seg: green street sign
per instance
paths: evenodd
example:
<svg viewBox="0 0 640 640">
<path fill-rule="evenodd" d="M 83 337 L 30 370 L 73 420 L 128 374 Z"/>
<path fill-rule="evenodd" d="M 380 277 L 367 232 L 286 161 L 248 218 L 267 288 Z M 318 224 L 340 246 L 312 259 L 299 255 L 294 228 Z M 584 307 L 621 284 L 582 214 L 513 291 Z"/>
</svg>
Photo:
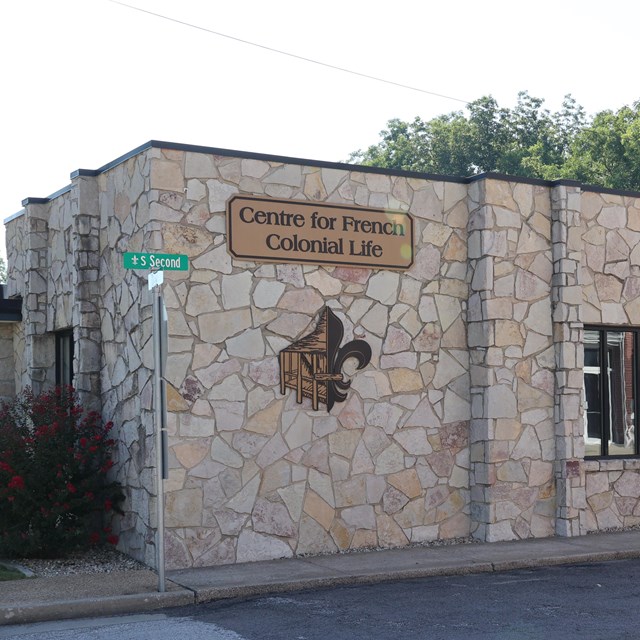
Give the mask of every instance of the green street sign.
<svg viewBox="0 0 640 640">
<path fill-rule="evenodd" d="M 124 252 L 124 269 L 144 269 L 171 270 L 186 271 L 189 267 L 188 256 L 181 254 L 138 253 L 134 252 Z"/>
</svg>

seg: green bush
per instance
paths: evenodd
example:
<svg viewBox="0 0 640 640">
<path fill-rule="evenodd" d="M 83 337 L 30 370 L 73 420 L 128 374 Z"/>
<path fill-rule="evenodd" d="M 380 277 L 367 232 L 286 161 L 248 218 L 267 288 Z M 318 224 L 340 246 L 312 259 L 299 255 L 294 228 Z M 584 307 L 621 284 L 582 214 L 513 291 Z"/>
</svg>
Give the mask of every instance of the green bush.
<svg viewBox="0 0 640 640">
<path fill-rule="evenodd" d="M 0 407 L 0 556 L 15 557 L 61 557 L 75 550 L 102 543 L 117 544 L 118 540 L 104 524 L 105 516 L 114 510 L 122 514 L 119 505 L 124 496 L 118 483 L 107 479 L 107 475 L 113 464 L 110 454 L 115 441 L 108 436 L 113 423 L 104 424 L 96 412 L 84 412 L 72 387 L 58 387 L 51 391 L 35 396 L 29 389 L 15 400 Z"/>
</svg>

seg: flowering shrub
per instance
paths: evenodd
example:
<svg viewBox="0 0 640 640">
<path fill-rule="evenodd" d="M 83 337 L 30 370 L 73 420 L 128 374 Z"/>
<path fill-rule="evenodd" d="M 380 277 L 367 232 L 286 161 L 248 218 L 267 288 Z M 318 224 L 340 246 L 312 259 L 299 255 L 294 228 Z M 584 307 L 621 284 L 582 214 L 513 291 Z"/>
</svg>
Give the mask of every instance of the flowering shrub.
<svg viewBox="0 0 640 640">
<path fill-rule="evenodd" d="M 4 403 L 0 408 L 0 556 L 60 557 L 76 549 L 104 543 L 117 544 L 118 539 L 103 522 L 105 515 L 113 511 L 121 512 L 118 505 L 124 498 L 119 484 L 108 480 L 107 473 L 113 465 L 110 454 L 114 441 L 109 436 L 112 423 L 103 424 L 98 413 L 84 413 L 71 387 L 59 387 L 54 390 L 37 396 L 29 390 L 10 403 Z"/>
</svg>

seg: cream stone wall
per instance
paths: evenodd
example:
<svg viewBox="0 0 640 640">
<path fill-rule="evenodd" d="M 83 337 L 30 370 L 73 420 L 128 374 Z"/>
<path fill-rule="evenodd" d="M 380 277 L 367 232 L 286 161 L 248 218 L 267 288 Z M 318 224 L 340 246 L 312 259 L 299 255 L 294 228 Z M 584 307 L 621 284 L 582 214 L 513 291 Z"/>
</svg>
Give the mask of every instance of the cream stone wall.
<svg viewBox="0 0 640 640">
<path fill-rule="evenodd" d="M 26 260 L 27 256 L 26 247 L 26 227 L 27 219 L 24 210 L 11 218 L 5 225 L 6 244 L 7 256 L 7 297 L 24 296 L 25 288 Z"/>
<path fill-rule="evenodd" d="M 638 471 L 635 460 L 584 461 L 582 393 L 582 323 L 640 324 L 640 276 L 636 251 L 640 237 L 639 199 L 584 190 L 576 183 L 549 183 L 492 176 L 456 180 L 283 159 L 153 143 L 102 170 L 75 172 L 70 187 L 51 201 L 32 200 L 7 226 L 11 294 L 24 296 L 24 323 L 13 331 L 18 386 L 51 384 L 53 374 L 52 331 L 72 325 L 76 344 L 75 380 L 84 402 L 114 422 L 118 442 L 115 472 L 126 488 L 125 516 L 115 523 L 122 549 L 151 565 L 155 564 L 156 501 L 152 377 L 152 302 L 144 271 L 124 270 L 122 254 L 128 250 L 188 254 L 190 271 L 168 271 L 162 288 L 169 319 L 168 399 L 169 479 L 164 483 L 167 567 L 202 566 L 354 549 L 388 547 L 471 536 L 486 541 L 580 533 L 636 524 Z M 237 194 L 395 209 L 411 213 L 415 223 L 415 264 L 405 271 L 246 262 L 232 258 L 227 249 L 225 206 Z M 278 353 L 313 330 L 323 306 L 329 305 L 346 327 L 343 342 L 363 338 L 372 348 L 371 362 L 360 372 L 344 367 L 352 382 L 346 401 L 314 412 L 309 401 L 297 404 L 294 392 L 280 394 Z"/>
<path fill-rule="evenodd" d="M 583 293 L 583 320 L 585 324 L 640 325 L 640 198 L 585 191 L 582 195 L 582 238 L 584 245 L 582 265 Z"/>
<path fill-rule="evenodd" d="M 581 234 L 584 247 L 581 266 L 583 285 L 583 319 L 585 324 L 640 326 L 640 197 L 634 197 L 592 192 L 582 194 L 582 217 Z M 581 516 L 582 529 L 587 531 L 634 526 L 640 523 L 640 461 L 635 459 L 588 460 L 583 463 L 586 491 L 586 504 Z"/>
<path fill-rule="evenodd" d="M 156 490 L 155 483 L 155 449 L 152 386 L 153 357 L 152 346 L 152 293 L 148 291 L 145 272 L 124 269 L 122 254 L 126 251 L 155 250 L 161 245 L 156 223 L 150 222 L 150 200 L 159 196 L 149 194 L 150 157 L 159 152 L 153 151 L 135 157 L 109 171 L 98 176 L 96 180 L 99 220 L 99 254 L 98 259 L 100 314 L 99 332 L 101 337 L 102 353 L 100 374 L 103 415 L 115 424 L 118 437 L 118 449 L 116 453 L 116 473 L 126 487 L 125 515 L 116 525 L 121 547 L 137 558 L 151 565 L 155 565 Z"/>
<path fill-rule="evenodd" d="M 51 332 L 72 327 L 72 308 L 74 297 L 74 289 L 73 284 L 74 268 L 72 238 L 74 218 L 78 216 L 78 206 L 76 189 L 63 196 L 52 201 L 48 207 L 48 266 L 46 282 L 48 307 L 46 317 L 46 331 Z"/>
<path fill-rule="evenodd" d="M 489 541 L 553 535 L 556 509 L 554 473 L 555 447 L 553 417 L 554 380 L 554 355 L 551 314 L 551 221 L 549 191 L 543 187 L 488 179 L 474 184 L 470 188 L 471 212 L 469 222 L 469 267 L 470 291 L 468 317 L 472 407 L 471 440 L 473 519 L 475 536 Z"/>
<path fill-rule="evenodd" d="M 70 271 L 61 267 L 68 258 L 58 248 L 56 240 L 65 236 L 64 225 L 78 213 L 77 199 L 72 189 L 50 202 L 39 201 L 26 206 L 25 213 L 24 240 L 24 289 L 21 293 L 23 297 L 24 353 L 23 361 L 24 367 L 21 384 L 22 389 L 29 386 L 37 393 L 55 383 L 55 340 L 52 331 L 57 328 L 55 320 L 57 313 L 69 308 L 69 293 L 64 290 L 64 286 L 69 284 L 69 278 L 63 278 Z M 53 239 L 54 247 L 49 244 Z"/>
<path fill-rule="evenodd" d="M 26 225 L 26 215 L 22 212 L 12 217 L 5 227 L 7 258 L 7 282 L 6 293 L 7 297 L 24 296 L 25 287 L 26 257 L 25 231 Z M 24 322 L 13 325 L 13 333 L 11 342 L 12 348 L 12 362 L 7 365 L 12 367 L 14 380 L 13 395 L 23 388 L 23 381 L 26 375 L 25 355 Z"/>
<path fill-rule="evenodd" d="M 168 272 L 164 293 L 169 312 L 170 354 L 168 365 L 171 467 L 166 504 L 168 566 L 196 566 L 370 547 L 383 547 L 469 535 L 468 436 L 469 403 L 468 360 L 464 322 L 466 296 L 466 189 L 464 185 L 183 152 L 164 152 L 151 162 L 151 193 L 158 193 L 149 218 L 158 225 L 167 252 L 189 254 L 192 266 L 190 273 Z M 416 218 L 416 264 L 406 273 L 360 269 L 247 263 L 233 260 L 227 251 L 224 214 L 227 198 L 238 193 L 356 204 L 407 210 Z M 371 366 L 355 375 L 347 401 L 331 411 L 312 411 L 309 403 L 296 404 L 294 394 L 279 395 L 278 352 L 314 328 L 318 312 L 328 303 L 345 324 L 345 341 L 362 337 L 373 347 Z"/>
</svg>

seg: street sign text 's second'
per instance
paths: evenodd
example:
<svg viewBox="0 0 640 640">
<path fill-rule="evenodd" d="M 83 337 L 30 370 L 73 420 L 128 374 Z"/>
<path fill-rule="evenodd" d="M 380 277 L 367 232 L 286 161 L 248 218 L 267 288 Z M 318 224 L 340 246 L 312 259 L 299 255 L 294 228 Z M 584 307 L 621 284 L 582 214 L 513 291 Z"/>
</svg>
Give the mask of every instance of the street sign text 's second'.
<svg viewBox="0 0 640 640">
<path fill-rule="evenodd" d="M 186 271 L 189 267 L 187 255 L 179 254 L 164 254 L 146 253 L 126 252 L 124 255 L 124 269 L 147 269 L 170 270 Z"/>
</svg>

